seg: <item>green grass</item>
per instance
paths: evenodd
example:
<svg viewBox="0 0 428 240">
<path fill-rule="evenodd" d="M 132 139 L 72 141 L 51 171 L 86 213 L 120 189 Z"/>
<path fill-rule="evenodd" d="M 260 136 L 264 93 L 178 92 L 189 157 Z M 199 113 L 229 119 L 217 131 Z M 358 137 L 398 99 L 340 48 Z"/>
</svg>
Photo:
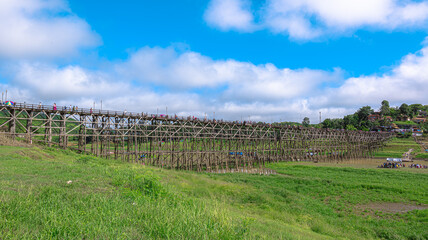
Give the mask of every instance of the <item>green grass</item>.
<svg viewBox="0 0 428 240">
<path fill-rule="evenodd" d="M 428 153 L 418 153 L 417 155 L 416 153 L 416 158 L 421 159 L 428 159 Z"/>
<path fill-rule="evenodd" d="M 397 158 L 401 158 L 403 154 L 404 153 L 408 151 L 410 149 L 414 149 L 414 153 L 412 154 L 416 154 L 420 153 L 421 149 L 420 145 L 415 142 L 413 138 L 395 138 L 390 141 L 387 144 L 382 150 L 375 153 L 374 156 L 377 157 L 387 158 L 390 157 Z"/>
<path fill-rule="evenodd" d="M 0 239 L 68 239 L 125 239 L 146 238 L 157 239 L 161 238 L 184 239 L 243 239 L 247 228 L 246 224 L 241 218 L 231 219 L 220 206 L 211 206 L 204 202 L 173 193 L 161 184 L 158 177 L 148 169 L 118 162 L 112 162 L 88 156 L 80 156 L 69 151 L 52 149 L 41 151 L 36 148 L 28 149 L 13 147 L 0 147 Z M 73 183 L 67 184 L 70 179 Z"/>
<path fill-rule="evenodd" d="M 408 172 L 391 169 L 372 169 L 306 166 L 295 163 L 279 163 L 269 165 L 279 174 L 267 176 L 244 174 L 215 174 L 168 170 L 107 160 L 85 155 L 79 155 L 69 150 L 10 147 L 0 146 L 0 239 L 293 239 L 428 239 L 428 209 L 412 211 L 400 214 L 362 210 L 357 207 L 372 203 L 395 202 L 414 204 L 428 204 L 428 175 L 422 168 L 420 172 Z"/>
<path fill-rule="evenodd" d="M 394 121 L 392 122 L 398 125 L 418 125 L 418 124 L 412 121 Z"/>
</svg>

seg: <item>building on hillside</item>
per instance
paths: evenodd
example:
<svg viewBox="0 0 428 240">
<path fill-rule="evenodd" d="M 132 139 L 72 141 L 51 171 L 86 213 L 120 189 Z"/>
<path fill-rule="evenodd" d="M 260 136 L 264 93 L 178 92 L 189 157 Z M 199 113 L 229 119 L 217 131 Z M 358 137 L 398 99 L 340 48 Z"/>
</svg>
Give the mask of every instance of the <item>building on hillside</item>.
<svg viewBox="0 0 428 240">
<path fill-rule="evenodd" d="M 382 120 L 382 118 L 380 114 L 376 112 L 368 116 L 368 120 L 373 122 L 378 120 Z"/>
<path fill-rule="evenodd" d="M 414 132 L 422 133 L 423 132 L 419 127 L 415 126 L 412 127 L 412 132 L 413 132 L 416 133 Z"/>
<path fill-rule="evenodd" d="M 418 123 L 424 123 L 428 120 L 424 117 L 418 116 L 419 117 L 414 117 L 412 120 L 413 122 Z"/>
<path fill-rule="evenodd" d="M 390 116 L 385 116 L 384 119 L 389 122 L 393 122 L 393 118 Z"/>
<path fill-rule="evenodd" d="M 411 120 L 409 116 L 405 115 L 402 115 L 397 117 L 397 121 L 410 121 Z"/>
</svg>

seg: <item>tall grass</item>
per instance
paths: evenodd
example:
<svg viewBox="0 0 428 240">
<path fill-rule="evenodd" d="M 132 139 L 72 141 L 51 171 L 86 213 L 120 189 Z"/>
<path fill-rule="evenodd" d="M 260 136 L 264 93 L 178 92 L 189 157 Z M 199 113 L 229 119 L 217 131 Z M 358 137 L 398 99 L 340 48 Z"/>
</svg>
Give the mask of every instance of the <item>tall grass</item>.
<svg viewBox="0 0 428 240">
<path fill-rule="evenodd" d="M 390 169 L 365 169 L 310 166 L 293 163 L 278 163 L 269 165 L 279 174 L 266 176 L 247 174 L 217 174 L 167 170 L 103 159 L 87 155 L 79 155 L 71 151 L 52 148 L 44 149 L 0 146 L 0 239 L 428 239 L 428 209 L 399 213 L 392 213 L 371 210 L 368 206 L 373 203 L 379 204 L 391 202 L 428 207 L 428 174 L 422 171 L 418 173 L 397 171 Z"/>
<path fill-rule="evenodd" d="M 81 157 L 66 151 L 57 151 L 54 159 L 38 161 L 21 154 L 22 149 L 0 147 L 8 153 L 0 157 L 0 239 L 149 239 L 244 239 L 247 231 L 246 223 L 239 218 L 232 218 L 219 206 L 211 205 L 199 200 L 186 197 L 173 193 L 161 184 L 158 177 L 146 169 L 118 163 L 112 165 L 103 163 L 103 160 L 91 157 Z"/>
</svg>

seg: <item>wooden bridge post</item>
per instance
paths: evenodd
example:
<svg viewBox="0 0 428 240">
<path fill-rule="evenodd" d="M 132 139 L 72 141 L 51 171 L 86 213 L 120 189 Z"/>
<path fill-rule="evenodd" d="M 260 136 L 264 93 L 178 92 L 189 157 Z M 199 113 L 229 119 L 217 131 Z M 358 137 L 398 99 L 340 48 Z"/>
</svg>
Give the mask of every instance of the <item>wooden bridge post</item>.
<svg viewBox="0 0 428 240">
<path fill-rule="evenodd" d="M 65 113 L 61 113 L 60 116 L 61 120 L 60 125 L 60 140 L 59 144 L 61 147 L 65 149 L 67 146 L 66 137 L 67 139 L 66 132 L 66 115 Z"/>
<path fill-rule="evenodd" d="M 45 128 L 45 142 L 49 148 L 50 147 L 52 146 L 52 117 L 51 113 L 47 112 L 45 114 L 47 118 Z"/>
<path fill-rule="evenodd" d="M 11 117 L 11 121 L 9 123 L 9 132 L 11 136 L 11 137 L 15 137 L 16 133 L 16 118 L 17 118 L 16 114 L 16 110 L 12 108 L 10 110 Z"/>
<path fill-rule="evenodd" d="M 32 144 L 32 129 L 33 115 L 33 111 L 28 111 L 28 116 L 26 129 L 27 135 L 26 133 L 27 142 L 30 144 Z"/>
<path fill-rule="evenodd" d="M 84 115 L 80 115 L 80 125 L 79 129 L 78 144 L 78 148 L 79 152 L 85 152 L 84 145 L 86 145 L 86 139 L 84 135 L 85 124 L 85 117 Z"/>
</svg>

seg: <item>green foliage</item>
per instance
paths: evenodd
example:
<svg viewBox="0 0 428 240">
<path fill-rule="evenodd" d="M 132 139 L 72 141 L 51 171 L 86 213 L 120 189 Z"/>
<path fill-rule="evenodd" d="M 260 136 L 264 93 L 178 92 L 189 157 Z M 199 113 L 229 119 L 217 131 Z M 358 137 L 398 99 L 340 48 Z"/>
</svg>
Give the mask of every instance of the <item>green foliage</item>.
<svg viewBox="0 0 428 240">
<path fill-rule="evenodd" d="M 115 171 L 112 175 L 112 184 L 115 186 L 121 187 L 123 191 L 130 193 L 137 193 L 155 198 L 166 195 L 166 192 L 159 180 L 159 177 L 155 175 L 150 171 L 146 171 L 142 174 L 137 173 L 131 170 L 125 171 Z"/>
<path fill-rule="evenodd" d="M 404 133 L 397 133 L 396 137 L 397 136 L 399 138 L 409 138 L 413 135 L 412 134 L 411 132 L 406 132 Z"/>
<path fill-rule="evenodd" d="M 356 130 L 358 129 L 353 126 L 354 125 L 349 124 L 347 125 L 346 126 L 346 130 Z"/>
<path fill-rule="evenodd" d="M 248 233 L 248 220 L 239 216 L 231 216 L 224 211 L 224 205 L 203 201 L 171 192 L 159 180 L 159 176 L 145 168 L 110 160 L 105 165 L 106 160 L 94 157 L 75 155 L 56 149 L 50 149 L 30 154 L 25 152 L 32 150 L 14 147 L 0 147 L 0 239 L 245 239 Z"/>
<path fill-rule="evenodd" d="M 355 127 L 358 126 L 358 116 L 355 114 L 350 114 L 352 115 L 348 115 L 344 117 L 344 125 L 346 126 L 351 125 Z"/>
<path fill-rule="evenodd" d="M 390 109 L 389 102 L 387 100 L 383 100 L 381 104 L 380 112 L 382 116 L 386 116 L 390 114 Z"/>
<path fill-rule="evenodd" d="M 310 123 L 310 119 L 307 117 L 305 117 L 302 122 L 302 125 L 306 127 L 308 127 Z"/>
<path fill-rule="evenodd" d="M 369 106 L 363 106 L 365 107 L 361 107 L 356 113 L 358 120 L 360 124 L 363 122 L 368 121 L 368 116 L 374 112 L 374 110 Z"/>
<path fill-rule="evenodd" d="M 97 158 L 93 156 L 89 155 L 84 155 L 82 156 L 81 156 L 77 158 L 76 157 L 76 162 L 79 163 L 86 164 L 90 162 L 96 162 L 97 160 Z"/>
<path fill-rule="evenodd" d="M 166 170 L 78 154 L 54 148 L 41 150 L 12 147 L 0 147 L 0 239 L 374 239 L 378 238 L 421 239 L 427 238 L 428 210 L 416 210 L 404 213 L 371 212 L 360 210 L 361 206 L 373 203 L 389 203 L 428 204 L 428 174 L 397 171 L 389 169 L 363 169 L 336 167 L 311 166 L 307 163 L 277 163 L 268 165 L 279 174 L 266 176 L 247 174 L 219 174 Z M 392 139 L 393 147 L 386 146 L 384 150 L 399 151 L 414 147 L 416 143 L 410 139 Z"/>
<path fill-rule="evenodd" d="M 332 119 L 326 118 L 322 123 L 322 128 L 339 129 L 343 129 L 344 127 L 344 123 L 343 119 Z"/>
<path fill-rule="evenodd" d="M 395 123 L 397 125 L 410 125 L 417 126 L 417 123 L 416 123 L 412 121 L 396 121 L 392 122 Z"/>
<path fill-rule="evenodd" d="M 420 111 L 424 110 L 424 108 L 422 104 L 412 104 L 410 105 L 409 106 L 409 110 L 412 116 L 418 116 Z"/>
<path fill-rule="evenodd" d="M 379 126 L 389 126 L 390 122 L 387 120 L 385 118 L 374 122 L 368 120 L 368 116 L 374 113 L 374 110 L 369 106 L 364 106 L 359 109 L 353 114 L 347 115 L 342 119 L 325 119 L 322 123 L 323 128 L 341 129 L 356 130 L 361 130 L 368 131 L 374 127 Z M 381 104 L 380 111 L 381 116 L 384 117 L 389 116 L 395 119 L 400 116 L 406 115 L 411 117 L 419 114 L 426 113 L 427 107 L 428 105 L 423 106 L 422 104 L 411 104 L 410 106 L 404 103 L 399 108 L 395 107 L 390 107 L 388 100 L 383 100 Z M 399 124 L 407 124 L 418 125 L 412 121 L 402 122 L 395 121 L 394 123 Z M 427 125 L 423 124 L 419 124 L 420 129 L 421 128 L 428 131 L 428 122 Z"/>
<path fill-rule="evenodd" d="M 421 159 L 425 159 L 428 160 L 428 153 L 419 153 L 417 154 L 416 154 L 415 158 Z"/>
<path fill-rule="evenodd" d="M 408 138 L 404 137 L 400 138 L 397 135 L 397 138 L 395 138 L 388 142 L 386 146 L 382 149 L 374 154 L 375 157 L 381 157 L 386 158 L 390 157 L 401 158 L 403 154 L 404 153 L 408 151 L 410 149 L 416 149 L 414 150 L 420 149 L 420 146 L 415 142 L 413 138 L 408 137 Z"/>
<path fill-rule="evenodd" d="M 409 106 L 405 103 L 403 103 L 399 108 L 399 113 L 403 115 L 409 116 L 410 114 L 410 110 Z"/>
</svg>

